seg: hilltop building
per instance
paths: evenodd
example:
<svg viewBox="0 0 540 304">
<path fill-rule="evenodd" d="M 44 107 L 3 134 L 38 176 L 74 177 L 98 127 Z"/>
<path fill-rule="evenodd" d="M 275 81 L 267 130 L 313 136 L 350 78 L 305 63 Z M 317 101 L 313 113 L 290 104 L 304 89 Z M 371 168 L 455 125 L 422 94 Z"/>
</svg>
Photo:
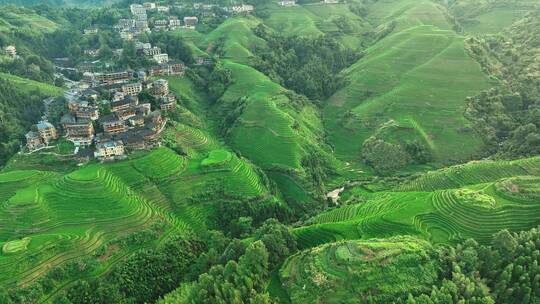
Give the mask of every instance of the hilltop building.
<svg viewBox="0 0 540 304">
<path fill-rule="evenodd" d="M 48 144 L 51 140 L 54 140 L 58 138 L 58 134 L 56 128 L 50 123 L 46 121 L 39 121 L 37 125 L 37 129 L 40 136 L 44 143 Z"/>
<path fill-rule="evenodd" d="M 167 80 L 163 79 L 159 79 L 153 82 L 153 94 L 159 96 L 165 96 L 169 94 L 169 85 Z"/>
<path fill-rule="evenodd" d="M 243 13 L 249 13 L 253 12 L 255 6 L 251 5 L 241 4 L 243 5 L 233 6 L 229 10 L 233 13 L 238 13 L 236 14 Z"/>
<path fill-rule="evenodd" d="M 176 109 L 176 97 L 174 96 L 175 95 L 169 94 L 165 96 L 162 96 L 160 99 L 160 109 L 163 111 L 171 111 L 175 109 Z"/>
<path fill-rule="evenodd" d="M 11 45 L 6 47 L 5 48 L 4 50 L 6 55 L 12 57 L 16 57 L 17 55 L 17 50 L 15 46 Z"/>
<path fill-rule="evenodd" d="M 98 33 L 99 32 L 98 28 L 94 27 L 90 27 L 92 28 L 88 28 L 84 29 L 84 35 L 94 35 Z"/>
<path fill-rule="evenodd" d="M 195 27 L 198 23 L 198 18 L 193 16 L 187 16 L 183 18 L 184 24 L 187 27 Z"/>
<path fill-rule="evenodd" d="M 91 120 L 87 119 L 78 119 L 71 114 L 65 114 L 61 119 L 60 123 L 65 133 L 65 138 L 73 142 L 77 146 L 91 146 L 94 136 L 94 128 Z"/>
<path fill-rule="evenodd" d="M 146 10 L 144 6 L 140 4 L 131 4 L 130 7 L 130 12 L 133 14 L 131 15 L 146 14 Z"/>
<path fill-rule="evenodd" d="M 167 63 L 169 60 L 168 54 L 164 53 L 160 53 L 162 54 L 153 55 L 153 60 L 157 62 L 159 64 Z"/>
<path fill-rule="evenodd" d="M 29 151 L 31 152 L 41 148 L 45 147 L 45 145 L 38 133 L 33 131 L 29 131 L 25 136 L 26 140 L 26 145 Z"/>
<path fill-rule="evenodd" d="M 124 145 L 121 140 L 114 141 L 110 140 L 96 145 L 96 150 L 94 153 L 95 157 L 100 160 L 106 160 L 113 159 L 116 157 L 123 156 L 125 152 Z"/>
<path fill-rule="evenodd" d="M 294 0 L 283 0 L 278 2 L 279 5 L 285 7 L 291 7 L 296 6 L 296 1 Z"/>
</svg>

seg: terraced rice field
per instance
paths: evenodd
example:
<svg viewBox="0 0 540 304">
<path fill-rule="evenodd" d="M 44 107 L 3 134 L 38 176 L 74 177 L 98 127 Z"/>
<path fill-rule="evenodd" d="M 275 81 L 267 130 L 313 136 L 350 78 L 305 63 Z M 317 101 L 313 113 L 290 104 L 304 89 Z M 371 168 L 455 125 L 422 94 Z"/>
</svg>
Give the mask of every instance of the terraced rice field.
<svg viewBox="0 0 540 304">
<path fill-rule="evenodd" d="M 232 62 L 226 61 L 224 65 L 232 71 L 235 82 L 227 90 L 222 98 L 223 102 L 232 102 L 242 97 L 247 97 L 248 103 L 244 112 L 240 117 L 232 132 L 232 143 L 234 148 L 263 168 L 278 165 L 294 168 L 300 168 L 300 159 L 303 153 L 301 146 L 303 140 L 292 127 L 294 120 L 289 112 L 277 105 L 286 104 L 288 100 L 284 94 L 284 89 L 261 73 L 250 67 Z"/>
<path fill-rule="evenodd" d="M 162 234 L 167 235 L 171 228 L 184 232 L 205 231 L 207 218 L 213 213 L 212 203 L 204 203 L 205 184 L 197 184 L 201 180 L 212 180 L 217 184 L 225 184 L 225 191 L 217 194 L 238 195 L 257 197 L 267 192 L 255 171 L 248 163 L 234 156 L 220 168 L 208 171 L 202 170 L 198 159 L 198 174 L 194 174 L 187 161 L 167 148 L 161 148 L 128 160 L 105 165 L 89 165 L 64 176 L 53 173 L 34 170 L 0 173 L 0 246 L 4 253 L 0 255 L 0 284 L 4 286 L 15 284 L 25 285 L 35 280 L 53 268 L 92 253 L 104 244 L 134 232 L 146 229 L 155 223 L 166 223 L 168 228 Z M 121 259 L 129 248 L 124 248 L 109 259 L 116 260 Z M 110 265 L 104 264 L 94 276 L 106 271 Z M 179 199 L 182 194 L 186 198 L 192 195 L 191 199 L 183 201 Z M 184 192 L 183 189 L 191 188 L 191 192 Z"/>
<path fill-rule="evenodd" d="M 347 303 L 347 300 L 371 297 L 373 301 L 380 303 L 390 302 L 400 296 L 406 296 L 408 292 L 427 290 L 437 279 L 437 262 L 429 258 L 434 251 L 429 243 L 410 237 L 400 237 L 383 240 L 355 241 L 344 241 L 325 245 L 307 250 L 289 258 L 280 269 L 280 279 L 292 303 Z"/>
<path fill-rule="evenodd" d="M 315 224 L 295 229 L 295 234 L 299 237 L 300 245 L 307 248 L 342 239 L 362 239 L 400 235 L 416 235 L 435 243 L 452 243 L 472 237 L 481 243 L 490 243 L 493 234 L 502 229 L 517 231 L 530 229 L 540 224 L 540 212 L 538 206 L 539 185 L 538 157 L 511 162 L 497 162 L 475 163 L 460 167 L 461 174 L 450 175 L 455 179 L 447 179 L 446 169 L 439 172 L 429 173 L 418 179 L 423 181 L 407 188 L 408 191 L 374 193 L 366 203 L 344 206 L 321 214 L 314 218 Z M 494 176 L 488 172 L 501 172 Z M 466 172 L 477 172 L 468 176 Z M 428 179 L 435 175 L 437 179 Z"/>
<path fill-rule="evenodd" d="M 407 141 L 418 139 L 430 147 L 436 161 L 441 162 L 466 158 L 484 148 L 480 138 L 470 129 L 470 125 L 463 115 L 466 104 L 466 97 L 475 95 L 491 86 L 486 75 L 482 73 L 479 65 L 466 54 L 463 43 L 464 38 L 453 32 L 443 13 L 435 4 L 429 1 L 422 1 L 400 0 L 402 1 L 380 1 L 369 7 L 371 21 L 381 25 L 395 19 L 395 27 L 392 33 L 367 50 L 364 57 L 342 73 L 350 83 L 332 96 L 325 110 L 325 121 L 331 143 L 336 149 L 336 154 L 343 160 L 357 161 L 364 140 L 375 134 L 389 141 Z M 348 119 L 343 117 L 344 113 L 349 113 Z M 446 75 L 452 75 L 451 81 Z M 388 128 L 389 123 L 395 127 Z"/>
<path fill-rule="evenodd" d="M 240 63 L 248 63 L 254 56 L 251 51 L 252 46 L 257 46 L 261 47 L 265 46 L 266 42 L 254 34 L 251 30 L 260 22 L 255 18 L 249 18 L 232 18 L 228 19 L 217 28 L 205 37 L 201 48 L 205 50 L 213 49 L 219 41 L 225 41 L 222 46 L 224 53 L 224 58 L 233 60 Z"/>
<path fill-rule="evenodd" d="M 11 172 L 0 175 L 0 184 L 4 187 L 11 187 L 11 191 L 1 191 L 2 195 L 0 214 L 3 223 L 0 232 L 0 242 L 8 247 L 26 238 L 30 240 L 26 245 L 26 249 L 22 248 L 8 255 L 0 255 L 0 267 L 4 270 L 0 275 L 0 284 L 26 284 L 34 280 L 52 268 L 90 253 L 106 242 L 123 235 L 143 229 L 159 219 L 168 218 L 163 211 L 132 191 L 120 178 L 102 166 L 94 165 L 79 170 L 65 176 L 59 176 L 37 172 Z M 27 180 L 33 180 L 29 185 Z"/>
<path fill-rule="evenodd" d="M 540 175 L 540 157 L 511 161 L 476 161 L 431 172 L 423 175 L 398 187 L 397 191 L 431 191 L 441 189 L 459 188 L 468 185 L 491 182 L 504 178 L 522 175 Z"/>
</svg>

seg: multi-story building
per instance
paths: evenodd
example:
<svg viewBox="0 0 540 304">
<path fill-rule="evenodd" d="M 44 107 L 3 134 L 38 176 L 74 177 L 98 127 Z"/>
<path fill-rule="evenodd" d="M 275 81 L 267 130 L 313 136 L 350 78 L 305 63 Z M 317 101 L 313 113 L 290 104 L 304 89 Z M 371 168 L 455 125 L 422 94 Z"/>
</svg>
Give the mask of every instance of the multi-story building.
<svg viewBox="0 0 540 304">
<path fill-rule="evenodd" d="M 161 49 L 158 47 L 151 47 L 153 48 L 145 49 L 143 51 L 144 55 L 151 57 L 161 54 Z"/>
<path fill-rule="evenodd" d="M 231 7 L 231 12 L 239 14 L 240 13 L 250 13 L 254 10 L 254 6 L 253 5 L 249 5 L 243 4 L 242 5 L 234 6 Z"/>
<path fill-rule="evenodd" d="M 120 32 L 120 38 L 124 40 L 132 40 L 134 36 L 133 32 L 127 31 L 124 31 Z"/>
<path fill-rule="evenodd" d="M 156 9 L 156 3 L 154 2 L 147 2 L 143 3 L 144 8 L 147 10 L 152 10 Z"/>
<path fill-rule="evenodd" d="M 61 119 L 61 124 L 64 131 L 66 139 L 70 140 L 77 146 L 87 146 L 91 145 L 94 137 L 94 130 L 93 125 L 91 120 L 85 119 L 78 119 L 70 114 L 65 114 Z"/>
<path fill-rule="evenodd" d="M 135 20 L 133 19 L 120 19 L 115 27 L 115 28 L 119 29 L 128 30 L 134 27 L 135 27 Z"/>
<path fill-rule="evenodd" d="M 142 14 L 146 14 L 146 10 L 144 6 L 140 4 L 131 4 L 130 7 L 130 11 L 133 15 Z"/>
<path fill-rule="evenodd" d="M 84 35 L 93 35 L 97 34 L 99 30 L 97 30 L 99 29 L 95 27 L 92 27 L 84 29 Z"/>
<path fill-rule="evenodd" d="M 169 21 L 169 28 L 172 30 L 180 27 L 181 26 L 181 22 L 178 18 L 173 16 L 174 17 L 170 17 L 168 21 Z"/>
<path fill-rule="evenodd" d="M 167 80 L 163 79 L 159 79 L 153 82 L 153 94 L 156 95 L 161 96 L 165 96 L 169 94 L 169 85 Z"/>
<path fill-rule="evenodd" d="M 135 82 L 137 83 L 132 83 L 126 84 L 122 86 L 122 92 L 126 95 L 135 96 L 133 95 L 138 95 L 142 90 L 142 84 L 139 82 Z"/>
<path fill-rule="evenodd" d="M 38 133 L 33 131 L 29 131 L 25 136 L 26 140 L 26 144 L 30 152 L 34 151 L 41 148 L 45 146 L 45 145 Z"/>
<path fill-rule="evenodd" d="M 104 116 L 100 119 L 100 123 L 102 124 L 104 132 L 109 135 L 111 135 L 125 132 L 129 129 L 128 128 L 123 120 L 118 119 L 115 115 L 111 114 Z"/>
<path fill-rule="evenodd" d="M 125 151 L 123 142 L 120 140 L 115 141 L 111 140 L 96 145 L 96 152 L 95 150 L 94 155 L 97 159 L 101 160 L 114 159 L 115 157 L 122 156 L 124 155 Z"/>
<path fill-rule="evenodd" d="M 50 123 L 46 121 L 39 121 L 37 125 L 37 129 L 40 136 L 44 143 L 48 144 L 50 141 L 58 138 L 58 134 L 56 128 Z"/>
<path fill-rule="evenodd" d="M 11 45 L 6 47 L 5 48 L 4 50 L 6 55 L 12 57 L 16 57 L 17 55 L 17 50 L 15 46 Z"/>
<path fill-rule="evenodd" d="M 194 16 L 187 16 L 183 18 L 184 24 L 187 27 L 195 27 L 198 23 L 198 18 Z"/>
<path fill-rule="evenodd" d="M 155 20 L 154 23 L 155 26 L 167 26 L 169 22 L 167 21 L 169 20 L 163 19 L 158 19 L 160 20 Z"/>
<path fill-rule="evenodd" d="M 138 104 L 138 100 L 137 96 L 128 96 L 124 98 L 124 99 L 110 103 L 112 113 L 113 112 L 114 112 L 127 109 L 133 106 L 137 106 Z"/>
<path fill-rule="evenodd" d="M 88 106 L 90 107 L 81 107 L 74 111 L 74 113 L 77 119 L 88 120 L 95 120 L 99 119 L 99 112 L 97 107 L 93 106 Z"/>
<path fill-rule="evenodd" d="M 162 96 L 160 99 L 160 109 L 163 111 L 171 111 L 175 109 L 176 109 L 176 98 L 174 95 L 170 94 L 166 95 L 168 96 Z"/>
<path fill-rule="evenodd" d="M 103 73 L 105 74 L 100 73 L 94 75 L 95 79 L 98 84 L 106 84 L 110 85 L 115 84 L 124 83 L 128 82 L 131 78 L 132 77 L 131 73 L 130 73 L 126 71 L 121 71 L 123 72 L 107 73 Z"/>
<path fill-rule="evenodd" d="M 170 7 L 168 6 L 157 6 L 157 11 L 163 13 L 168 13 L 170 11 Z"/>
<path fill-rule="evenodd" d="M 166 53 L 163 53 L 155 55 L 152 56 L 153 60 L 157 62 L 159 64 L 167 63 L 169 60 L 168 54 Z"/>
</svg>

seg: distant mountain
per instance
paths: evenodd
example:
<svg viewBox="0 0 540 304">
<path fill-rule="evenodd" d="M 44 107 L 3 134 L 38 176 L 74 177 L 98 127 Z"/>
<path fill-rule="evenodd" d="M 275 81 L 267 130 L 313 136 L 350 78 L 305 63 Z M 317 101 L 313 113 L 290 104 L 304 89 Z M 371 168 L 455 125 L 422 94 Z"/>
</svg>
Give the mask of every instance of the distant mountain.
<svg viewBox="0 0 540 304">
<path fill-rule="evenodd" d="M 87 6 L 85 7 L 94 6 L 107 6 L 119 1 L 115 0 L 0 0 L 0 5 L 10 5 L 10 4 L 22 6 L 28 6 L 42 4 L 47 4 L 57 6 Z"/>
</svg>

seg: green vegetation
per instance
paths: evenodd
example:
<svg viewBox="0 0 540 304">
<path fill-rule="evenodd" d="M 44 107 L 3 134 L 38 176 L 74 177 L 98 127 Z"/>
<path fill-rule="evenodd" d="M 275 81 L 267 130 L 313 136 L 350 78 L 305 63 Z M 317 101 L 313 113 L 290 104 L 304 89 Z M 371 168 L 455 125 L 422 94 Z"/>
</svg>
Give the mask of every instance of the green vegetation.
<svg viewBox="0 0 540 304">
<path fill-rule="evenodd" d="M 356 63 L 347 69 L 343 73 L 349 84 L 332 96 L 325 110 L 325 120 L 329 135 L 329 140 L 336 149 L 336 153 L 340 158 L 353 161 L 358 159 L 364 141 L 374 135 L 381 139 L 404 146 L 414 140 L 419 140 L 428 148 L 436 162 L 446 162 L 466 159 L 482 150 L 483 143 L 462 114 L 466 106 L 465 97 L 476 94 L 489 87 L 490 83 L 473 59 L 468 56 L 464 48 L 464 38 L 451 31 L 443 11 L 429 1 L 404 1 L 395 3 L 377 2 L 369 11 L 372 18 L 394 28 L 388 36 L 366 50 L 366 55 Z M 452 82 L 445 76 L 452 75 Z"/>
<path fill-rule="evenodd" d="M 30 237 L 25 237 L 24 239 L 7 242 L 2 246 L 2 252 L 5 254 L 17 253 L 26 250 L 29 243 L 30 243 L 31 239 Z"/>
<path fill-rule="evenodd" d="M 99 1 L 99 7 L 82 8 L 91 2 L 80 0 L 55 1 L 30 7 L 3 6 L 0 15 L 0 48 L 15 44 L 20 57 L 0 56 L 0 303 L 267 303 L 535 303 L 540 301 L 538 239 L 540 184 L 540 140 L 538 64 L 538 5 L 533 0 L 357 0 L 345 3 L 318 3 L 306 0 L 288 8 L 266 0 L 250 0 L 254 13 L 232 13 L 222 9 L 234 3 L 219 0 L 213 8 L 186 2 L 180 10 L 172 1 L 158 2 L 170 6 L 170 12 L 148 11 L 151 31 L 125 42 L 113 26 L 121 19 L 133 18 L 128 8 L 130 1 Z M 76 82 L 87 68 L 94 71 L 138 70 L 155 64 L 135 48 L 139 41 L 157 46 L 172 59 L 186 63 L 185 76 L 165 76 L 177 101 L 175 109 L 162 112 L 168 122 L 160 136 L 161 148 L 129 152 L 126 159 L 102 163 L 74 155 L 74 145 L 62 137 L 40 152 L 16 154 L 25 134 L 44 112 L 42 98 L 62 95 L 62 86 L 72 85 L 56 74 L 52 59 L 82 70 L 63 74 Z M 198 16 L 197 29 L 155 30 L 153 22 L 170 17 Z M 49 110 L 49 120 L 56 125 L 66 102 L 61 99 Z M 157 110 L 158 102 L 146 88 L 138 97 Z M 99 29 L 96 34 L 82 34 L 90 27 Z M 34 4 L 33 0 L 20 0 L 17 4 Z M 102 88 L 101 100 L 111 93 Z M 87 51 L 100 50 L 94 58 Z"/>
<path fill-rule="evenodd" d="M 222 150 L 215 150 L 210 152 L 208 157 L 201 162 L 202 167 L 206 166 L 210 167 L 223 165 L 227 163 L 231 160 L 232 156 L 230 152 Z"/>
<path fill-rule="evenodd" d="M 330 244 L 304 251 L 289 258 L 280 269 L 280 277 L 283 288 L 287 291 L 292 303 L 343 303 L 351 299 L 363 299 L 368 302 L 381 303 L 392 301 L 409 293 L 414 294 L 427 291 L 431 285 L 437 281 L 439 268 L 438 261 L 434 258 L 434 250 L 428 242 L 422 241 L 409 237 L 397 237 L 383 240 L 357 241 L 343 241 Z"/>
<path fill-rule="evenodd" d="M 452 243 L 469 238 L 473 238 L 482 243 L 489 243 L 493 234 L 502 229 L 517 231 L 529 229 L 538 225 L 539 212 L 534 203 L 539 162 L 538 158 L 512 162 L 488 162 L 448 168 L 432 173 L 428 173 L 401 187 L 395 192 L 378 192 L 365 197 L 365 202 L 359 204 L 343 206 L 316 216 L 307 226 L 295 229 L 295 233 L 299 239 L 299 245 L 303 247 L 312 247 L 323 243 L 332 242 L 342 239 L 363 239 L 401 235 L 417 235 L 434 243 Z M 537 177 L 520 177 L 525 175 Z"/>
</svg>

